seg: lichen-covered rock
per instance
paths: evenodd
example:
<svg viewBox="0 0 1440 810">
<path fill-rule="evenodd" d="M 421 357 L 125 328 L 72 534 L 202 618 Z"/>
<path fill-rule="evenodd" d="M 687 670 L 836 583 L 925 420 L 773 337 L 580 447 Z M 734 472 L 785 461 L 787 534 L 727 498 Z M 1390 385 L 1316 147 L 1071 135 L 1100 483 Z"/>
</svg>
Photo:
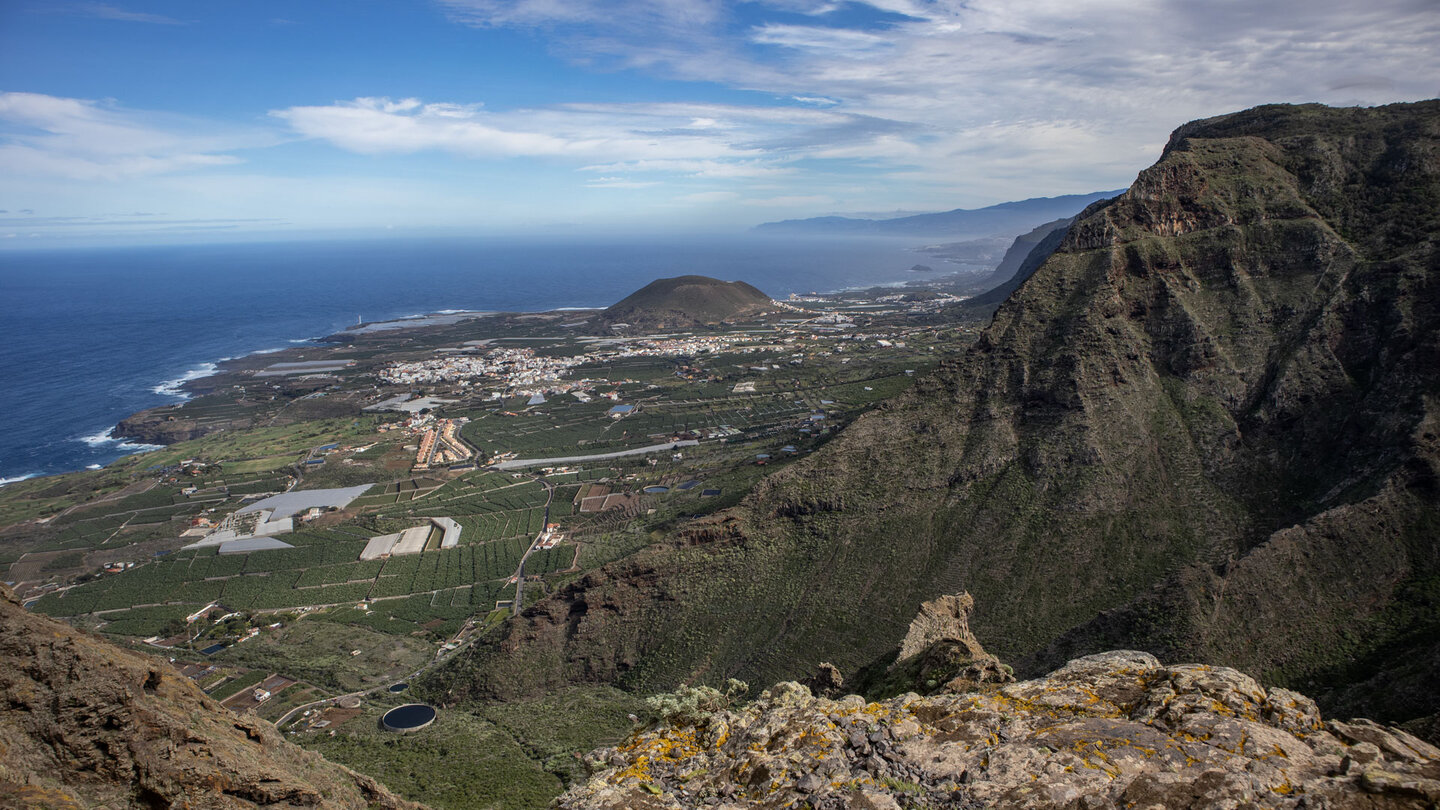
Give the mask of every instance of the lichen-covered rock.
<svg viewBox="0 0 1440 810">
<path fill-rule="evenodd" d="M 589 758 L 604 767 L 556 801 L 561 810 L 620 810 L 624 808 L 755 808 L 811 807 L 821 810 L 897 810 L 901 808 L 1302 808 L 1427 808 L 1440 801 L 1440 750 L 1405 732 L 1366 721 L 1324 723 L 1311 700 L 1285 689 L 1266 690 L 1236 669 L 1198 665 L 1165 666 L 1146 652 L 1119 651 L 1080 658 L 1043 678 L 1009 685 L 987 693 L 907 695 L 875 703 L 854 695 L 836 700 L 812 697 L 800 684 L 780 683 L 743 710 L 720 712 L 696 722 L 659 724 Z"/>
</svg>

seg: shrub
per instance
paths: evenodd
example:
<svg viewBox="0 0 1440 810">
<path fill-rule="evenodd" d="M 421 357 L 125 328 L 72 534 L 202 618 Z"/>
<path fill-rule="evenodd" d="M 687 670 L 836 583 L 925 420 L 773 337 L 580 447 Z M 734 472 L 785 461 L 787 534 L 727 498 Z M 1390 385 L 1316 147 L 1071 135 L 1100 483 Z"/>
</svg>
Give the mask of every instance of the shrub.
<svg viewBox="0 0 1440 810">
<path fill-rule="evenodd" d="M 749 685 L 732 677 L 726 682 L 724 692 L 708 686 L 691 687 L 683 685 L 673 692 L 656 695 L 646 699 L 646 706 L 661 719 L 679 723 L 699 724 L 716 712 L 730 708 L 749 691 Z"/>
</svg>

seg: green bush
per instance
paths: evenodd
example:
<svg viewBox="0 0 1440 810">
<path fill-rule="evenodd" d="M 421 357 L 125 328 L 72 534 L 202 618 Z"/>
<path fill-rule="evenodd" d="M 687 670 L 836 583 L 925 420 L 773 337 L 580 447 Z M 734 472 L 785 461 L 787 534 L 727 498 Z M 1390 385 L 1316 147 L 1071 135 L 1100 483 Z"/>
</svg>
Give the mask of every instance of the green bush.
<svg viewBox="0 0 1440 810">
<path fill-rule="evenodd" d="M 730 708 L 749 691 L 749 685 L 732 677 L 726 682 L 724 692 L 708 686 L 691 687 L 683 685 L 673 692 L 656 695 L 646 699 L 646 707 L 660 718 L 671 722 L 695 724 L 703 721 L 716 712 Z"/>
</svg>

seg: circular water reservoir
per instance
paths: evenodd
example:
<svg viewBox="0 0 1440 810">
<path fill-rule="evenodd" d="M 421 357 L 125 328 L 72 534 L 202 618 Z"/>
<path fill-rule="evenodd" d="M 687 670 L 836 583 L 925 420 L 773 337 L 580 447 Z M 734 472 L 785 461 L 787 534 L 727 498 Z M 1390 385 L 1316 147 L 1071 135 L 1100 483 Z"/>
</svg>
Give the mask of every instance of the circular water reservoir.
<svg viewBox="0 0 1440 810">
<path fill-rule="evenodd" d="M 665 486 L 647 486 L 643 491 L 648 494 L 661 494 L 669 492 L 669 488 Z"/>
<path fill-rule="evenodd" d="M 387 689 L 391 693 L 399 693 L 405 691 L 408 687 L 408 683 L 404 682 L 400 682 L 392 685 Z"/>
<path fill-rule="evenodd" d="M 432 706 L 417 703 L 403 705 L 390 710 L 381 719 L 382 726 L 387 730 L 403 733 L 411 732 L 424 728 L 433 722 L 436 716 L 436 711 Z"/>
</svg>

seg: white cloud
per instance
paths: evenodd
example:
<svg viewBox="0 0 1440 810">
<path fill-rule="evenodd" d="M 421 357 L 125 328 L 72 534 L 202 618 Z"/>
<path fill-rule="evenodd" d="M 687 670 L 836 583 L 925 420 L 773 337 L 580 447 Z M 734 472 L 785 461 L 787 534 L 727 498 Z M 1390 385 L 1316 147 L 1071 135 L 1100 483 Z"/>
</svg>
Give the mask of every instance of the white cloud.
<svg viewBox="0 0 1440 810">
<path fill-rule="evenodd" d="M 131 11 L 119 8 L 109 4 L 94 2 L 76 4 L 67 8 L 71 11 L 86 16 L 109 20 L 167 25 L 186 25 L 183 21 L 163 15 Z"/>
<path fill-rule="evenodd" d="M 747 205 L 761 207 L 790 208 L 812 208 L 832 204 L 835 200 L 827 195 L 786 195 L 761 199 L 748 199 L 743 201 Z"/>
<path fill-rule="evenodd" d="M 757 43 L 792 48 L 832 52 L 831 56 L 839 56 L 852 58 L 866 55 L 891 46 L 890 40 L 881 35 L 847 29 L 776 24 L 766 24 L 752 31 L 751 40 Z"/>
<path fill-rule="evenodd" d="M 585 172 L 663 172 L 691 178 L 757 178 L 793 175 L 797 169 L 758 160 L 742 160 L 732 161 L 675 159 L 671 160 L 641 160 L 585 166 L 579 170 Z"/>
<path fill-rule="evenodd" d="M 676 197 L 675 201 L 686 204 L 703 204 L 726 203 L 737 199 L 742 195 L 733 191 L 709 191 L 693 193 Z"/>
<path fill-rule="evenodd" d="M 271 112 L 303 137 L 327 141 L 346 150 L 364 154 L 402 154 L 433 150 L 479 159 L 528 157 L 581 161 L 580 170 L 611 174 L 623 172 L 663 172 L 707 178 L 759 178 L 794 173 L 797 158 L 858 154 L 870 157 L 903 155 L 908 149 L 895 141 L 895 132 L 916 128 L 911 124 L 806 107 L 769 107 L 690 103 L 572 104 L 497 112 L 472 104 L 423 102 L 415 99 L 362 98 L 323 106 L 292 107 Z"/>
<path fill-rule="evenodd" d="M 780 155 L 838 161 L 898 173 L 911 172 L 939 190 L 972 189 L 955 204 L 982 204 L 1029 194 L 1064 193 L 1120 186 L 1156 156 L 1155 146 L 1184 121 L 1271 102 L 1372 104 L 1432 97 L 1440 70 L 1440 18 L 1433 0 L 1278 0 L 1274 2 L 1163 0 L 872 0 L 855 4 L 894 16 L 833 14 L 842 4 L 821 0 L 751 0 L 734 3 L 687 1 L 668 11 L 660 0 L 635 5 L 587 0 L 505 3 L 494 0 L 443 0 L 447 6 L 473 24 L 541 27 L 557 55 L 587 64 L 606 64 L 767 93 L 818 113 L 843 109 L 851 119 L 767 127 L 751 141 L 731 141 L 761 149 L 760 161 Z"/>
<path fill-rule="evenodd" d="M 618 177 L 602 177 L 586 181 L 586 188 L 615 188 L 634 189 L 650 187 L 661 184 L 657 181 L 636 181 Z"/>
<path fill-rule="evenodd" d="M 353 101 L 323 106 L 304 106 L 272 111 L 272 115 L 285 121 L 301 136 L 329 141 L 347 150 L 369 154 L 393 152 L 406 153 L 429 149 L 437 149 L 476 156 L 554 155 L 584 151 L 593 141 L 574 141 L 546 133 L 508 130 L 489 125 L 481 117 L 478 107 L 450 103 L 424 104 L 416 99 L 359 98 Z"/>
<path fill-rule="evenodd" d="M 267 142 L 263 134 L 243 131 L 215 132 L 194 121 L 133 111 L 94 101 L 28 93 L 12 92 L 0 94 L 0 172 L 12 175 L 53 176 L 85 180 L 110 180 L 228 165 L 240 162 L 230 151 Z"/>
<path fill-rule="evenodd" d="M 723 4 L 717 0 L 440 0 L 456 18 L 471 24 L 488 27 L 516 25 L 545 26 L 560 24 L 648 25 L 668 29 L 702 28 L 720 19 Z"/>
</svg>

